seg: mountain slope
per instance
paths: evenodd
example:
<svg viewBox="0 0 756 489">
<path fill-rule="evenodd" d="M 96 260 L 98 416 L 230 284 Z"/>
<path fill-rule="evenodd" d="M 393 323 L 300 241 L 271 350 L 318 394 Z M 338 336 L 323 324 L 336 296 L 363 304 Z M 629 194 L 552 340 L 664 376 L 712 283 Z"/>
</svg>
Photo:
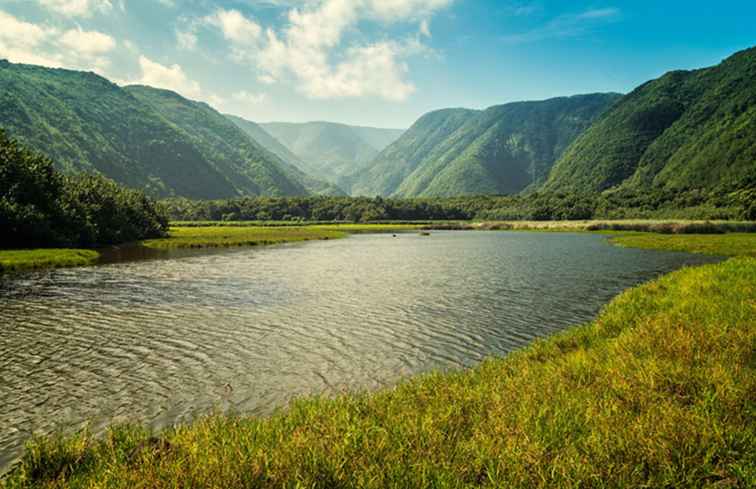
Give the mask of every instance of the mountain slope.
<svg viewBox="0 0 756 489">
<path fill-rule="evenodd" d="M 357 175 L 351 189 L 354 194 L 379 194 L 403 197 L 517 193 L 530 186 L 535 186 L 545 180 L 552 165 L 575 138 L 621 96 L 615 94 L 590 94 L 532 102 L 520 102 L 491 107 L 483 111 L 456 109 L 431 113 L 420 119 L 402 138 L 385 150 L 371 163 L 370 168 Z"/>
<path fill-rule="evenodd" d="M 425 114 L 396 141 L 383 150 L 372 162 L 357 172 L 342 179 L 342 187 L 353 195 L 391 195 L 407 176 L 411 174 L 422 162 L 435 156 L 434 150 L 463 125 L 477 116 L 479 111 L 464 109 L 445 109 Z"/>
<path fill-rule="evenodd" d="M 315 177 L 335 182 L 341 177 L 352 172 L 358 167 L 368 162 L 377 155 L 380 150 L 401 134 L 401 130 L 360 127 L 327 122 L 309 122 L 307 123 L 264 123 L 259 125 L 266 131 L 283 144 L 304 163 L 303 169 Z"/>
<path fill-rule="evenodd" d="M 264 148 L 278 157 L 283 161 L 283 166 L 289 170 L 299 182 L 303 184 L 310 192 L 320 195 L 336 195 L 341 196 L 346 195 L 344 191 L 334 184 L 312 177 L 303 170 L 308 167 L 303 161 L 256 123 L 240 117 L 226 114 L 225 117 L 231 121 L 249 137 Z"/>
<path fill-rule="evenodd" d="M 249 138 L 233 123 L 205 103 L 191 101 L 172 91 L 137 85 L 123 88 L 138 100 L 152 107 L 172 123 L 185 132 L 207 160 L 212 162 L 223 174 L 228 175 L 234 185 L 249 194 L 288 195 L 303 195 L 307 193 L 306 189 L 284 169 L 280 160 Z M 257 190 L 248 187 L 248 182 L 252 182 L 257 186 Z"/>
<path fill-rule="evenodd" d="M 158 111 L 126 90 L 93 73 L 47 68 L 0 61 L 0 126 L 4 127 L 10 136 L 17 138 L 30 147 L 51 157 L 64 172 L 85 172 L 102 174 L 130 187 L 140 188 L 155 196 L 183 196 L 195 198 L 224 198 L 242 195 L 294 195 L 306 193 L 304 187 L 284 174 L 275 161 L 262 154 L 243 161 L 232 161 L 213 140 L 181 128 Z"/>
<path fill-rule="evenodd" d="M 756 180 L 756 47 L 735 54 L 716 67 L 692 71 L 675 71 L 642 85 L 625 97 L 572 145 L 557 163 L 544 187 L 546 191 L 566 190 L 599 191 L 619 186 L 641 190 L 652 186 L 672 189 L 721 187 L 738 189 L 744 182 Z"/>
</svg>

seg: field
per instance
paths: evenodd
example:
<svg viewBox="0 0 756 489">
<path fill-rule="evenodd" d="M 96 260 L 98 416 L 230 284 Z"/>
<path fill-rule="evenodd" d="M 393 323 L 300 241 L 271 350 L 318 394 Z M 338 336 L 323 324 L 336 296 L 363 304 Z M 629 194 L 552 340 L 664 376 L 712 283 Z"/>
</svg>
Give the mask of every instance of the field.
<svg viewBox="0 0 756 489">
<path fill-rule="evenodd" d="M 0 272 L 7 271 L 23 270 L 43 268 L 80 266 L 92 264 L 96 262 L 99 256 L 98 252 L 93 250 L 75 249 L 33 249 L 31 250 L 0 250 Z"/>
<path fill-rule="evenodd" d="M 114 427 L 100 440 L 86 435 L 40 438 L 31 443 L 21 464 L 2 484 L 8 488 L 37 487 L 213 487 L 321 487 L 752 487 L 756 479 L 756 357 L 756 257 L 739 256 L 719 264 L 684 269 L 621 294 L 604 309 L 596 321 L 572 329 L 503 358 L 491 358 L 472 370 L 415 377 L 393 388 L 370 393 L 350 393 L 334 399 L 303 399 L 270 418 L 212 416 L 153 435 L 135 426 Z M 720 255 L 753 252 L 756 236 L 720 235 L 703 249 L 697 236 L 679 235 L 643 241 L 648 247 L 710 252 Z"/>
</svg>

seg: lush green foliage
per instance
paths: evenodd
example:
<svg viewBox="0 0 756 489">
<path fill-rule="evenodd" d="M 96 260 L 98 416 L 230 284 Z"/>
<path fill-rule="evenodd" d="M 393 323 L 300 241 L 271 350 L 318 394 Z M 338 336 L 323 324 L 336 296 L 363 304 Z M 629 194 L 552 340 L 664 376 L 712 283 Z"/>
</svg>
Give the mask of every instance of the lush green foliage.
<svg viewBox="0 0 756 489">
<path fill-rule="evenodd" d="M 75 249 L 49 249 L 15 250 L 0 250 L 0 272 L 19 270 L 23 270 L 45 268 L 68 267 L 81 266 L 93 264 L 100 256 L 98 252 L 93 250 Z"/>
<path fill-rule="evenodd" d="M 334 399 L 299 400 L 280 414 L 265 419 L 215 415 L 165 432 L 158 439 L 135 427 L 114 427 L 101 440 L 87 436 L 40 438 L 31 443 L 18 469 L 3 483 L 6 488 L 59 487 L 79 488 L 182 487 L 210 488 L 275 487 L 341 488 L 352 487 L 460 488 L 467 487 L 751 487 L 756 479 L 756 429 L 753 400 L 756 378 L 753 346 L 756 342 L 756 258 L 736 258 L 721 264 L 685 269 L 619 295 L 592 324 L 570 330 L 501 359 L 489 359 L 470 371 L 423 376 L 375 393 L 347 394 Z"/>
<path fill-rule="evenodd" d="M 124 188 L 105 178 L 96 176 L 64 177 L 55 170 L 50 159 L 27 150 L 0 131 L 0 234 L 2 238 L 0 248 L 18 248 L 64 246 L 79 246 L 86 247 L 131 241 L 144 238 L 161 236 L 167 228 L 167 220 L 161 208 L 141 192 Z"/>
<path fill-rule="evenodd" d="M 616 94 L 594 94 L 559 98 L 538 102 L 521 102 L 492 107 L 484 111 L 457 109 L 438 111 L 425 115 L 397 141 L 385 150 L 369 165 L 353 177 L 352 193 L 364 195 L 389 195 L 409 197 L 424 196 L 447 196 L 516 193 L 543 182 L 553 164 L 566 147 L 620 96 Z"/>
<path fill-rule="evenodd" d="M 676 71 L 644 84 L 625 97 L 577 140 L 556 164 L 545 187 L 546 191 L 598 191 L 620 185 L 637 190 L 659 187 L 678 189 L 711 189 L 719 187 L 726 191 L 756 187 L 756 59 L 756 47 L 735 54 L 716 67 L 693 71 Z"/>
<path fill-rule="evenodd" d="M 558 194 L 532 193 L 524 195 L 402 199 L 331 197 L 281 198 L 247 198 L 218 201 L 193 201 L 185 199 L 171 199 L 164 202 L 172 220 L 230 221 L 346 221 L 350 222 L 428 220 L 544 220 L 611 219 L 733 219 L 756 220 L 756 187 L 733 192 L 699 191 L 680 192 L 660 189 L 645 192 L 628 190 L 601 194 Z"/>
<path fill-rule="evenodd" d="M 261 124 L 262 128 L 294 153 L 303 164 L 302 169 L 315 177 L 340 184 L 340 178 L 353 172 L 357 167 L 368 163 L 385 147 L 402 134 L 402 130 L 371 128 L 324 122 L 311 122 L 307 123 L 269 123 Z"/>
<path fill-rule="evenodd" d="M 0 64 L 0 121 L 9 134 L 53 159 L 58 167 L 66 173 L 81 172 L 101 174 L 129 187 L 143 189 L 150 195 L 163 196 L 179 195 L 195 198 L 227 198 L 242 195 L 299 195 L 307 193 L 303 186 L 281 168 L 280 160 L 261 148 L 219 114 L 205 105 L 192 103 L 175 95 L 150 99 L 138 89 L 123 89 L 96 74 L 10 63 L 3 60 Z"/>
<path fill-rule="evenodd" d="M 324 180 L 319 180 L 303 172 L 308 166 L 304 161 L 294 154 L 286 147 L 267 132 L 257 123 L 238 117 L 230 115 L 225 115 L 231 121 L 253 140 L 272 153 L 279 157 L 283 161 L 282 167 L 289 170 L 311 193 L 318 195 L 345 195 L 344 191 L 332 183 L 329 183 Z"/>
</svg>

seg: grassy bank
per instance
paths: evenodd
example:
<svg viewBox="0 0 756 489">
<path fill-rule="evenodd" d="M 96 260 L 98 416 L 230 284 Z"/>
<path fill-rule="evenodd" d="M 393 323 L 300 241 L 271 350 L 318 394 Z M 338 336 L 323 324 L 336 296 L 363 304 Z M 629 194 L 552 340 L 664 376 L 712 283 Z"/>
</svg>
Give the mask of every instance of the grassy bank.
<svg viewBox="0 0 756 489">
<path fill-rule="evenodd" d="M 711 235 L 696 235 L 637 233 L 622 235 L 610 238 L 611 243 L 621 246 L 637 248 L 687 252 L 723 256 L 747 256 L 756 257 L 756 234 L 738 233 Z"/>
<path fill-rule="evenodd" d="M 31 249 L 29 250 L 0 250 L 0 272 L 59 267 L 67 267 L 88 265 L 96 262 L 99 256 L 98 252 L 93 250 L 79 249 Z"/>
<path fill-rule="evenodd" d="M 738 256 L 720 264 L 684 269 L 623 293 L 606 306 L 596 321 L 567 331 L 503 358 L 489 359 L 470 371 L 417 377 L 390 389 L 329 399 L 307 399 L 270 418 L 212 416 L 167 431 L 154 438 L 137 427 L 116 427 L 100 440 L 85 435 L 63 438 L 41 438 L 31 443 L 21 464 L 4 483 L 5 488 L 42 487 L 201 487 L 224 488 L 249 487 L 701 487 L 752 487 L 756 479 L 756 258 Z M 697 251 L 696 239 L 680 236 L 689 251 Z M 720 241 L 715 254 L 727 254 L 730 245 Z M 679 243 L 656 241 L 654 247 L 679 247 Z"/>
<path fill-rule="evenodd" d="M 300 241 L 338 239 L 354 233 L 400 232 L 418 229 L 419 225 L 345 224 L 320 224 L 305 226 L 274 226 L 266 225 L 246 226 L 232 225 L 172 226 L 168 238 L 143 241 L 143 244 L 148 247 L 165 249 L 176 248 L 198 248 L 266 245 Z"/>
</svg>

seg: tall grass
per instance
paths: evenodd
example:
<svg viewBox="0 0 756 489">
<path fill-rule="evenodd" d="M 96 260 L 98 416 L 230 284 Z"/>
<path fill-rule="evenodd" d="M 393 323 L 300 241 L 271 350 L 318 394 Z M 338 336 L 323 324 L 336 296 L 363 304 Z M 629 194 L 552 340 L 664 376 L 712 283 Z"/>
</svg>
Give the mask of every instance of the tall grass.
<svg viewBox="0 0 756 489">
<path fill-rule="evenodd" d="M 75 249 L 31 249 L 27 250 L 0 250 L 0 272 L 25 270 L 43 268 L 81 266 L 92 264 L 96 262 L 99 256 L 98 252 L 93 250 Z"/>
<path fill-rule="evenodd" d="M 684 269 L 623 293 L 605 307 L 596 321 L 541 341 L 506 357 L 488 359 L 473 370 L 422 376 L 378 392 L 345 394 L 334 399 L 314 398 L 300 400 L 271 418 L 212 416 L 163 432 L 159 442 L 149 441 L 149 434 L 135 427 L 116 427 L 100 440 L 85 434 L 67 438 L 39 438 L 31 442 L 19 467 L 2 485 L 7 488 L 52 487 L 93 488 L 281 488 L 336 488 L 605 487 L 754 487 L 756 472 L 756 258 L 740 257 L 715 265 Z"/>
</svg>

